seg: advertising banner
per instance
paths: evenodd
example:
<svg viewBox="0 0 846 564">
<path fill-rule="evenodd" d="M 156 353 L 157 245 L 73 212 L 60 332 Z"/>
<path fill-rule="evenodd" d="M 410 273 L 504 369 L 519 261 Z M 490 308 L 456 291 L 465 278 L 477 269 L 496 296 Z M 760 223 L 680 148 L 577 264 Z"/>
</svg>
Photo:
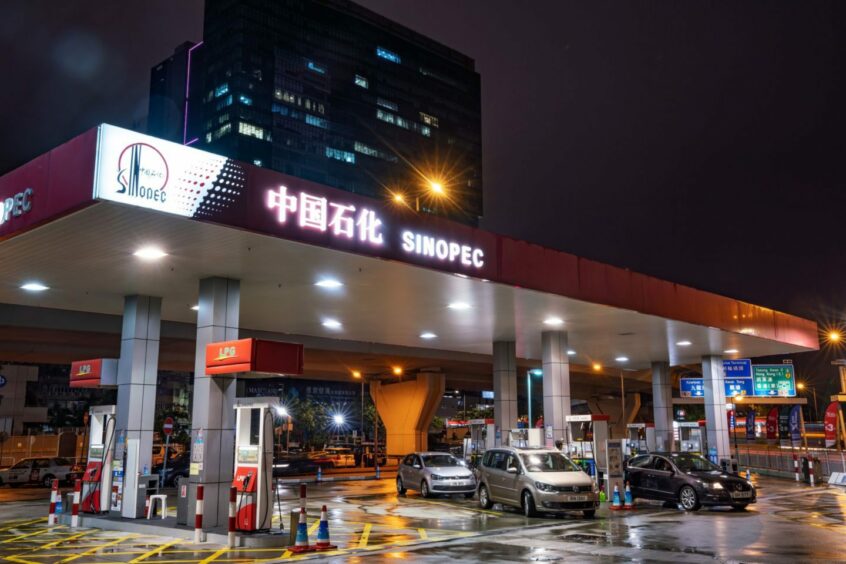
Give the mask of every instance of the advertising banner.
<svg viewBox="0 0 846 564">
<path fill-rule="evenodd" d="M 747 441 L 754 440 L 756 436 L 755 427 L 756 422 L 754 409 L 751 408 L 747 410 L 746 417 L 746 437 Z"/>
<path fill-rule="evenodd" d="M 837 442 L 837 438 L 836 434 L 837 430 L 837 423 L 839 407 L 839 402 L 835 401 L 829 404 L 825 411 L 824 418 L 824 429 L 825 445 L 827 449 L 835 446 Z"/>
<path fill-rule="evenodd" d="M 779 436 L 779 407 L 774 407 L 768 412 L 766 427 L 766 436 L 767 440 L 778 440 Z"/>
<path fill-rule="evenodd" d="M 793 447 L 797 447 L 801 445 L 801 405 L 795 405 L 790 409 L 789 416 L 789 427 L 790 439 Z"/>
<path fill-rule="evenodd" d="M 790 438 L 790 427 L 789 423 L 791 410 L 791 406 L 783 406 L 779 411 L 778 429 L 779 431 L 779 439 L 786 440 Z"/>
</svg>

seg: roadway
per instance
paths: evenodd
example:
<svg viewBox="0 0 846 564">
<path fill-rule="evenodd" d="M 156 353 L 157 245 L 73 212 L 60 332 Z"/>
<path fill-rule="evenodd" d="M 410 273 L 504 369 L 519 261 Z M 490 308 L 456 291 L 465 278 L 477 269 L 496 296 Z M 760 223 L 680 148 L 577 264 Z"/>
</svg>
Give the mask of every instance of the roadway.
<svg viewBox="0 0 846 564">
<path fill-rule="evenodd" d="M 279 561 L 308 558 L 332 561 L 377 562 L 400 559 L 424 562 L 464 561 L 471 562 L 567 561 L 592 562 L 619 561 L 711 562 L 716 561 L 774 562 L 843 560 L 842 541 L 846 532 L 846 491 L 825 486 L 813 488 L 786 480 L 758 477 L 759 502 L 742 513 L 715 509 L 689 513 L 638 500 L 635 511 L 614 513 L 603 507 L 594 520 L 572 517 L 527 519 L 513 510 L 480 510 L 476 501 L 456 498 L 424 499 L 414 492 L 399 498 L 394 490 L 392 474 L 379 481 L 325 483 L 309 487 L 309 528 L 314 542 L 321 504 L 328 505 L 332 541 L 340 550 L 320 555 L 295 556 L 283 548 L 226 548 L 213 544 L 195 545 L 162 532 L 138 533 L 44 526 L 47 490 L 39 488 L 0 489 L 0 558 L 19 564 L 44 564 L 73 561 L 77 564 L 129 562 L 184 563 Z M 281 515 L 298 506 L 296 487 L 281 488 Z M 35 504 L 29 498 L 42 497 Z"/>
</svg>

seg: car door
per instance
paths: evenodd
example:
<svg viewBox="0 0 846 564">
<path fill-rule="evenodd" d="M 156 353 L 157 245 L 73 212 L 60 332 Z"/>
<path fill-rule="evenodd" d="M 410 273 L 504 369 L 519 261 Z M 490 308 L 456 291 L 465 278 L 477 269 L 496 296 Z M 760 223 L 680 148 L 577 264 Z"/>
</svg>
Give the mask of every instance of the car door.
<svg viewBox="0 0 846 564">
<path fill-rule="evenodd" d="M 653 470 L 656 496 L 662 499 L 675 499 L 674 487 L 675 481 L 675 471 L 673 465 L 665 458 L 656 456 L 653 466 Z"/>
<path fill-rule="evenodd" d="M 32 458 L 27 460 L 22 460 L 10 468 L 8 472 L 8 482 L 16 484 L 26 483 L 29 482 L 33 462 Z"/>
<path fill-rule="evenodd" d="M 646 481 L 646 475 L 652 464 L 651 455 L 642 455 L 632 458 L 627 465 L 627 476 L 633 496 L 645 495 L 646 491 L 645 487 Z"/>
<path fill-rule="evenodd" d="M 404 484 L 409 484 L 409 471 L 413 462 L 413 455 L 408 454 L 402 461 L 399 467 L 398 471 L 401 478 Z"/>
<path fill-rule="evenodd" d="M 423 472 L 422 471 L 423 466 L 422 461 L 420 456 L 415 454 L 413 457 L 413 463 L 410 469 L 410 483 L 414 485 L 415 489 L 419 489 L 422 479 Z"/>
<path fill-rule="evenodd" d="M 506 460 L 505 471 L 502 476 L 502 485 L 503 497 L 508 503 L 520 506 L 520 501 L 519 481 L 521 474 L 521 466 L 516 454 L 509 453 Z"/>
<path fill-rule="evenodd" d="M 30 474 L 30 481 L 33 482 L 40 483 L 45 476 L 51 473 L 50 469 L 52 465 L 51 460 L 46 458 L 34 459 L 32 470 Z"/>
<path fill-rule="evenodd" d="M 493 451 L 487 473 L 487 477 L 486 481 L 489 489 L 489 495 L 492 500 L 501 501 L 504 499 L 503 483 L 508 453 L 505 451 Z"/>
</svg>

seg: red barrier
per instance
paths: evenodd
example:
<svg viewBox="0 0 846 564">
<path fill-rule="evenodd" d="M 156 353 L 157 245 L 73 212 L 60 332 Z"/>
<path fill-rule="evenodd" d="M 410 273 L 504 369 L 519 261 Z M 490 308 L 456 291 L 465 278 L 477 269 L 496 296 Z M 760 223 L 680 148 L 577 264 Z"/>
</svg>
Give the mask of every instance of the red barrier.
<svg viewBox="0 0 846 564">
<path fill-rule="evenodd" d="M 200 483 L 197 487 L 196 509 L 195 516 L 195 522 L 194 543 L 198 544 L 204 541 L 202 528 L 203 526 L 203 506 L 204 486 Z"/>
<path fill-rule="evenodd" d="M 51 495 L 50 500 L 48 520 L 48 526 L 56 525 L 56 517 L 55 513 L 56 509 L 56 504 L 58 500 L 59 493 L 58 488 L 59 479 L 53 479 L 52 484 Z"/>
<path fill-rule="evenodd" d="M 237 506 L 236 508 L 237 491 L 236 487 L 230 487 L 229 504 L 228 535 L 228 547 L 231 548 L 235 547 L 236 541 L 236 516 Z"/>
<path fill-rule="evenodd" d="M 79 523 L 79 509 L 81 493 L 81 485 L 82 483 L 80 479 L 76 479 L 74 484 L 74 488 L 72 508 L 72 512 L 71 527 L 78 527 Z"/>
</svg>

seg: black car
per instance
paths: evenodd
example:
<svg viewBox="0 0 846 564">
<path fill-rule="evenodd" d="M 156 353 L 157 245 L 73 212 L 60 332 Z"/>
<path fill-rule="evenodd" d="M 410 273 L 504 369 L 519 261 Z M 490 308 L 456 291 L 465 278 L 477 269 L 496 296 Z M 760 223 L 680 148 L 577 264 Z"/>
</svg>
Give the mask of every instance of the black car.
<svg viewBox="0 0 846 564">
<path fill-rule="evenodd" d="M 179 477 L 188 477 L 190 469 L 190 453 L 184 452 L 174 456 L 168 460 L 162 482 L 164 487 L 171 487 L 176 486 L 176 482 Z M 164 465 L 155 465 L 152 472 L 154 475 L 161 474 Z"/>
<path fill-rule="evenodd" d="M 300 475 L 311 474 L 316 474 L 318 469 L 319 463 L 307 456 L 297 455 L 293 456 L 284 456 L 274 461 L 273 468 L 273 477 Z"/>
<path fill-rule="evenodd" d="M 736 474 L 726 472 L 702 456 L 689 453 L 653 453 L 633 457 L 626 463 L 626 479 L 630 485 L 633 498 L 643 498 L 675 502 L 688 511 L 694 511 L 703 506 L 730 506 L 736 509 L 744 509 L 748 504 L 756 502 L 756 490 L 750 482 Z"/>
</svg>

